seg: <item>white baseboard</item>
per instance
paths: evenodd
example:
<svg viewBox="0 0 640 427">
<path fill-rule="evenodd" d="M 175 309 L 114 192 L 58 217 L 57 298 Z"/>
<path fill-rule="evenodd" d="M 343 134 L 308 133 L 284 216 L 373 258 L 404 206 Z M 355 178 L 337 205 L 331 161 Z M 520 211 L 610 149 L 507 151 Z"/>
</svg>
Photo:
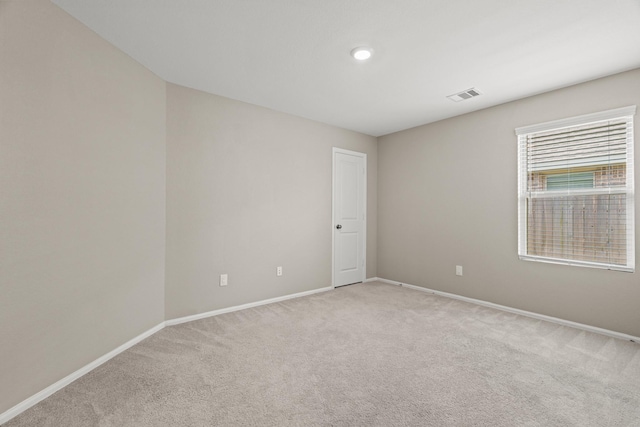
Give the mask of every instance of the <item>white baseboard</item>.
<svg viewBox="0 0 640 427">
<path fill-rule="evenodd" d="M 109 360 L 131 347 L 159 331 L 165 327 L 163 322 L 132 339 L 106 354 L 74 372 L 34 395 L 21 402 L 0 415 L 0 425 L 8 421 L 66 386 Z"/>
<path fill-rule="evenodd" d="M 242 305 L 221 309 L 199 314 L 165 321 L 161 323 L 106 354 L 55 383 L 11 408 L 0 415 L 0 425 L 7 422 L 18 415 L 71 383 L 114 357 L 167 326 L 175 325 L 212 316 L 259 306 L 327 291 L 335 289 L 332 287 L 327 287 L 284 296 Z"/>
<path fill-rule="evenodd" d="M 507 312 L 554 323 L 582 330 L 637 343 L 640 343 L 640 337 L 636 337 L 631 335 L 583 324 L 554 317 L 505 306 L 481 300 L 444 292 L 396 281 L 380 278 L 367 279 L 367 282 L 379 281 L 385 283 L 404 287 L 453 299 L 459 300 L 478 305 L 492 308 Z"/>
<path fill-rule="evenodd" d="M 313 290 L 282 296 L 260 301 L 211 311 L 194 315 L 192 315 L 165 321 L 165 325 L 170 326 L 176 325 L 222 314 L 246 309 L 268 304 L 274 303 L 327 291 L 335 289 L 332 287 L 326 287 Z"/>
<path fill-rule="evenodd" d="M 0 415 L 0 425 L 8 421 L 66 386 L 114 357 L 167 326 L 175 325 L 222 314 L 305 296 L 328 291 L 334 289 L 332 286 L 313 290 L 231 307 L 215 310 L 195 315 L 169 320 L 159 324 L 69 375 L 11 408 Z M 365 279 L 364 283 L 379 281 L 384 283 L 401 286 L 420 291 L 467 302 L 554 323 L 629 341 L 640 343 L 640 338 L 625 334 L 605 329 L 557 318 L 484 301 L 400 282 L 377 277 Z"/>
</svg>

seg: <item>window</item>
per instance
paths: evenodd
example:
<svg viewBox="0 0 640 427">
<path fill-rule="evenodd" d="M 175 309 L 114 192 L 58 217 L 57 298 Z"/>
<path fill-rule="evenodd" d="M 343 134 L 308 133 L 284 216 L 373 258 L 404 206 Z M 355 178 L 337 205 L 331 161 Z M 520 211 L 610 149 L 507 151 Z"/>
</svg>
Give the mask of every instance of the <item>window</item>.
<svg viewBox="0 0 640 427">
<path fill-rule="evenodd" d="M 574 173 L 562 173 L 550 174 L 546 176 L 546 190 L 567 190 L 571 188 L 593 188 L 594 184 L 594 172 L 576 172 Z"/>
<path fill-rule="evenodd" d="M 633 272 L 635 267 L 634 190 L 633 161 L 633 118 L 636 106 L 623 108 L 525 127 L 517 128 L 518 144 L 519 259 L 587 266 Z"/>
</svg>

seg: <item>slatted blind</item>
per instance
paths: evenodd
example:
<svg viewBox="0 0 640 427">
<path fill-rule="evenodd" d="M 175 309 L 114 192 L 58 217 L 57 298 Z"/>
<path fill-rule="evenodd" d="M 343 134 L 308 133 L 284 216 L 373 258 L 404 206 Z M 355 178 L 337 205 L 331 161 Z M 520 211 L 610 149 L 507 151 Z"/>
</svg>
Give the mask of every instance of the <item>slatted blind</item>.
<svg viewBox="0 0 640 427">
<path fill-rule="evenodd" d="M 535 171 L 587 167 L 597 165 L 622 163 L 626 162 L 626 146 L 628 130 L 627 120 L 616 120 L 535 133 L 526 135 L 527 143 L 527 162 L 529 171 Z"/>
<path fill-rule="evenodd" d="M 627 271 L 633 271 L 635 256 L 633 153 L 633 122 L 636 106 L 515 129 L 518 136 L 519 200 L 519 254 L 521 259 L 581 265 Z"/>
</svg>

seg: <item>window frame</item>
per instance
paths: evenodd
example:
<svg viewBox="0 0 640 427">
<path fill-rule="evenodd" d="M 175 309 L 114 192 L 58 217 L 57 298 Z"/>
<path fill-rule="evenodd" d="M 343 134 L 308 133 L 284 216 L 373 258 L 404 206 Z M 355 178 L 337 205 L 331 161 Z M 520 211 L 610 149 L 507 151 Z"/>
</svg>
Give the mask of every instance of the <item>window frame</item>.
<svg viewBox="0 0 640 427">
<path fill-rule="evenodd" d="M 636 105 L 616 109 L 521 127 L 515 129 L 518 145 L 517 149 L 518 153 L 518 255 L 521 260 L 580 266 L 628 272 L 635 272 L 635 220 L 634 173 L 633 169 L 634 159 L 634 141 L 633 128 Z M 627 228 L 626 237 L 626 265 L 560 258 L 553 258 L 544 256 L 528 254 L 527 234 L 528 230 L 528 221 L 527 202 L 535 198 L 555 196 L 564 192 L 572 195 L 601 193 L 608 194 L 626 194 L 626 206 L 625 223 Z M 625 186 L 614 187 L 577 189 L 537 191 L 529 191 L 528 184 L 528 170 L 526 144 L 527 137 L 533 134 L 618 119 L 623 119 L 627 121 L 626 155 L 626 179 Z"/>
</svg>

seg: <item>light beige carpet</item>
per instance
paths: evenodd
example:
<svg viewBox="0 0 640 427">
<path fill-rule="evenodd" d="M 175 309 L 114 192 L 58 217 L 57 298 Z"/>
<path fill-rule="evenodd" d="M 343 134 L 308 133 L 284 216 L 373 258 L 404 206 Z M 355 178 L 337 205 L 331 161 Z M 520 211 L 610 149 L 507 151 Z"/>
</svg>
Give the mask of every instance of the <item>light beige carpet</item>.
<svg viewBox="0 0 640 427">
<path fill-rule="evenodd" d="M 478 426 L 640 426 L 640 345 L 391 285 L 372 283 L 341 288 L 333 291 L 169 327 L 138 344 L 7 423 L 5 427 L 32 426 Z"/>
</svg>

